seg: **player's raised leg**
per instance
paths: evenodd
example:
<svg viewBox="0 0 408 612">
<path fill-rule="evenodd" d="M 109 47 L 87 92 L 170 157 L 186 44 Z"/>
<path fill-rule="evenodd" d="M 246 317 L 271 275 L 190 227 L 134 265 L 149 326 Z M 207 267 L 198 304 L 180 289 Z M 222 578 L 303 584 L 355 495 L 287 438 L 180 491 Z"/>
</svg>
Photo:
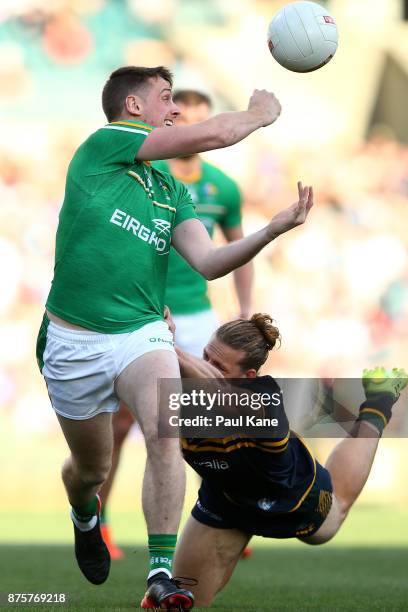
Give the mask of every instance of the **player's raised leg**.
<svg viewBox="0 0 408 612">
<path fill-rule="evenodd" d="M 185 469 L 179 446 L 179 438 L 158 438 L 158 425 L 157 384 L 159 378 L 176 379 L 180 377 L 178 361 L 175 352 L 167 350 L 157 350 L 146 354 L 138 358 L 125 368 L 118 378 L 116 384 L 117 396 L 126 404 L 136 417 L 144 435 L 147 453 L 147 458 L 143 484 L 142 500 L 149 538 L 149 558 L 148 591 L 141 607 L 151 607 L 150 601 L 158 603 L 163 607 L 180 604 L 187 609 L 192 606 L 193 601 L 189 592 L 178 588 L 171 580 L 173 559 L 185 490 Z"/>
<path fill-rule="evenodd" d="M 369 476 L 380 438 L 379 432 L 374 432 L 368 423 L 359 423 L 355 438 L 347 438 L 338 443 L 330 455 L 325 466 L 330 473 L 333 486 L 333 502 L 329 514 L 321 527 L 314 535 L 300 539 L 309 544 L 323 544 L 335 536 L 346 518 L 351 507 L 361 492 Z"/>
<path fill-rule="evenodd" d="M 333 450 L 326 463 L 326 467 L 330 473 L 333 486 L 333 505 L 324 523 L 315 534 L 301 540 L 310 544 L 321 544 L 331 539 L 338 531 L 352 506 L 361 492 L 369 476 L 383 430 L 391 418 L 393 404 L 398 400 L 400 392 L 407 384 L 406 373 L 402 370 L 394 370 L 391 374 L 380 368 L 364 372 L 363 384 L 367 400 L 361 405 L 359 416 L 355 424 L 352 436 L 341 441 Z"/>
<path fill-rule="evenodd" d="M 174 564 L 174 573 L 176 577 L 185 578 L 185 586 L 189 585 L 195 597 L 195 602 L 198 607 L 211 605 L 215 596 L 227 583 L 243 551 L 250 539 L 249 535 L 235 529 L 218 529 L 203 524 L 190 516 L 178 541 Z"/>
<path fill-rule="evenodd" d="M 118 412 L 114 413 L 112 418 L 113 440 L 113 449 L 112 454 L 111 469 L 108 477 L 101 488 L 99 494 L 102 506 L 101 511 L 101 527 L 102 535 L 110 553 L 112 560 L 122 559 L 124 555 L 123 551 L 115 544 L 107 518 L 107 503 L 120 461 L 121 453 L 124 442 L 134 422 L 134 417 L 123 403 L 119 408 Z"/>
<path fill-rule="evenodd" d="M 58 419 L 71 452 L 70 456 L 63 465 L 62 476 L 69 500 L 72 506 L 71 517 L 74 525 L 75 541 L 75 552 L 78 564 L 85 577 L 94 584 L 101 584 L 107 579 L 110 568 L 110 555 L 101 535 L 99 518 L 100 502 L 97 494 L 103 482 L 109 474 L 112 449 L 111 413 L 101 413 L 92 418 L 83 420 L 68 419 L 57 414 Z"/>
</svg>

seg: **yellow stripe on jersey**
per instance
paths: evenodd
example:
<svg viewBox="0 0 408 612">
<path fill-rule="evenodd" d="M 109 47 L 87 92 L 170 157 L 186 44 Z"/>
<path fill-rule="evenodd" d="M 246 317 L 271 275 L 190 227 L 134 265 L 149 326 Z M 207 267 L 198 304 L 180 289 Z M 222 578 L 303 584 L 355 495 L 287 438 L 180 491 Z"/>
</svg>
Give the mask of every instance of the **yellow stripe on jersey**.
<svg viewBox="0 0 408 612">
<path fill-rule="evenodd" d="M 144 129 L 148 131 L 152 131 L 154 129 L 153 128 L 147 125 L 138 123 L 134 123 L 125 121 L 117 121 L 107 124 L 110 125 L 124 125 Z"/>
<path fill-rule="evenodd" d="M 310 492 L 315 482 L 316 478 L 316 461 L 314 457 L 314 456 L 302 437 L 301 436 L 297 436 L 300 442 L 304 445 L 310 456 L 313 462 L 313 467 L 314 471 L 313 478 L 310 484 L 300 499 L 297 503 L 289 512 L 293 512 L 297 510 L 301 505 L 304 501 Z"/>
<path fill-rule="evenodd" d="M 263 438 L 258 439 L 259 444 L 269 446 L 275 446 L 273 447 L 285 445 L 289 440 L 289 434 L 286 434 L 288 435 L 284 438 L 277 441 L 271 441 L 268 439 L 261 439 Z"/>
<path fill-rule="evenodd" d="M 243 440 L 242 439 L 243 436 L 240 437 L 232 435 L 220 438 L 211 438 L 207 439 L 208 443 L 213 443 L 225 445 L 231 442 Z M 287 443 L 289 439 L 289 432 L 287 432 L 286 436 L 276 441 L 272 441 L 269 439 L 261 439 L 263 438 L 258 439 L 258 442 L 269 446 L 279 446 L 283 445 Z M 188 443 L 193 446 L 195 445 L 199 446 L 200 442 L 196 443 Z M 252 439 L 249 440 L 252 441 Z"/>
<path fill-rule="evenodd" d="M 241 448 L 258 448 L 258 449 L 268 453 L 280 453 L 286 451 L 287 445 L 285 447 L 273 449 L 261 448 L 257 443 L 245 441 L 237 444 L 225 447 L 209 446 L 195 447 L 191 447 L 182 443 L 183 449 L 193 452 L 203 452 L 208 451 L 216 453 L 229 453 L 237 450 Z"/>
<path fill-rule="evenodd" d="M 281 440 L 275 441 L 264 440 L 260 439 L 256 440 L 244 440 L 231 436 L 224 438 L 218 438 L 206 439 L 204 445 L 200 445 L 199 443 L 189 443 L 186 439 L 182 439 L 182 448 L 192 452 L 202 452 L 209 451 L 219 453 L 228 453 L 243 448 L 255 448 L 270 453 L 278 453 L 283 452 L 287 449 L 289 438 L 288 436 Z M 232 444 L 228 444 L 231 442 L 235 442 Z"/>
<path fill-rule="evenodd" d="M 141 134 L 145 136 L 149 136 L 149 132 L 145 130 L 139 129 L 132 129 L 128 127 L 126 127 L 115 125 L 109 124 L 100 129 L 111 130 L 120 131 L 135 134 Z"/>
</svg>

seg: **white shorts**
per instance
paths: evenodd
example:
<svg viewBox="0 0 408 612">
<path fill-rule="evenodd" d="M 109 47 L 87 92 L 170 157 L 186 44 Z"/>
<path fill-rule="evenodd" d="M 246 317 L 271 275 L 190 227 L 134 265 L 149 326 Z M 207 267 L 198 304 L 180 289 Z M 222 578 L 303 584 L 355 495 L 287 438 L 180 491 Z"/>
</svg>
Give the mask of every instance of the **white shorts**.
<svg viewBox="0 0 408 612">
<path fill-rule="evenodd" d="M 185 315 L 174 315 L 173 317 L 176 327 L 175 339 L 177 346 L 188 353 L 198 357 L 202 357 L 204 348 L 219 325 L 219 321 L 217 316 L 213 310 L 209 309 L 201 312 Z"/>
<path fill-rule="evenodd" d="M 117 334 L 102 334 L 97 332 L 72 330 L 57 325 L 50 321 L 46 330 L 45 348 L 42 357 L 44 364 L 42 372 L 46 382 L 50 399 L 54 410 L 60 415 L 70 419 L 81 420 L 91 418 L 102 412 L 116 412 L 119 407 L 119 400 L 115 393 L 114 385 L 117 378 L 128 365 L 140 356 L 155 350 L 164 350 L 175 352 L 172 334 L 164 321 L 154 321 L 133 332 Z"/>
</svg>

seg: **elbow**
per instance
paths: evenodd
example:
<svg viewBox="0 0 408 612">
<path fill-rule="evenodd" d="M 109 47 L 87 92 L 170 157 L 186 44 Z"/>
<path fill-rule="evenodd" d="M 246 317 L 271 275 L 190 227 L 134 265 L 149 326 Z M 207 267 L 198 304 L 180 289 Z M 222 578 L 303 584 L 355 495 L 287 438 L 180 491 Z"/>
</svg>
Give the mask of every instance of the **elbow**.
<svg viewBox="0 0 408 612">
<path fill-rule="evenodd" d="M 208 250 L 205 254 L 203 252 L 199 258 L 194 263 L 190 262 L 191 266 L 208 281 L 214 280 L 220 276 L 217 270 L 217 265 L 216 252 L 217 250 L 210 242 Z"/>
<path fill-rule="evenodd" d="M 220 276 L 213 271 L 209 271 L 205 273 L 203 273 L 203 275 L 207 281 L 211 281 L 216 279 Z"/>
<path fill-rule="evenodd" d="M 215 270 L 211 269 L 211 267 L 210 266 L 206 266 L 202 265 L 199 269 L 195 268 L 207 281 L 211 281 L 214 280 L 219 277 L 219 273 L 218 275 Z"/>
</svg>

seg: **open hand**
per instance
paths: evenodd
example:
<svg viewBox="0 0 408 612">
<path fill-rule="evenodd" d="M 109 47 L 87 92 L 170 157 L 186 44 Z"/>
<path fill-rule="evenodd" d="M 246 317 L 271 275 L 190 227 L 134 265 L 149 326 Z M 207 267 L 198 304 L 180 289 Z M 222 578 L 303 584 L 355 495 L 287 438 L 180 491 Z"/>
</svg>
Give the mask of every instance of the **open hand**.
<svg viewBox="0 0 408 612">
<path fill-rule="evenodd" d="M 297 184 L 299 197 L 298 201 L 288 208 L 280 212 L 273 217 L 268 227 L 271 239 L 272 239 L 304 223 L 313 204 L 313 188 L 309 186 L 304 187 L 300 181 Z"/>
</svg>

